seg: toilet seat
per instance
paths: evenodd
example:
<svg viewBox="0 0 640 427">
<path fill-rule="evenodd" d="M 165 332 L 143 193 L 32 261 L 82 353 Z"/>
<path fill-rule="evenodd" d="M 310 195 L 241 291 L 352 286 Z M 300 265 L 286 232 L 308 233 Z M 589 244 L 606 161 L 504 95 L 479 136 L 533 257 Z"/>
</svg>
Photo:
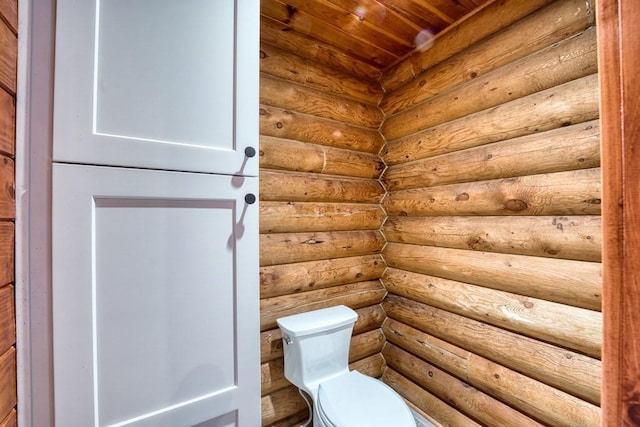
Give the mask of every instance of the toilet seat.
<svg viewBox="0 0 640 427">
<path fill-rule="evenodd" d="M 401 397 L 392 389 L 382 382 L 355 371 L 351 371 L 320 384 L 316 403 L 318 415 L 323 423 L 328 427 L 415 427 L 415 422 L 410 410 Z"/>
</svg>

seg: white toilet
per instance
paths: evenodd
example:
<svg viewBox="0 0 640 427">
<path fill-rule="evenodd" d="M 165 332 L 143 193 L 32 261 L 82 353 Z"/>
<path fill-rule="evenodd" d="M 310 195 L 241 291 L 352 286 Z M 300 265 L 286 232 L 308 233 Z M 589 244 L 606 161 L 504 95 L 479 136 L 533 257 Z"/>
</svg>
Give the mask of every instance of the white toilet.
<svg viewBox="0 0 640 427">
<path fill-rule="evenodd" d="M 401 397 L 390 387 L 378 380 L 355 371 L 349 371 L 348 360 L 350 342 L 353 326 L 357 318 L 356 312 L 343 305 L 280 318 L 276 321 L 281 330 L 284 347 L 285 377 L 296 386 L 309 394 L 314 402 L 313 417 L 314 427 L 416 427 L 415 421 L 409 408 Z"/>
</svg>

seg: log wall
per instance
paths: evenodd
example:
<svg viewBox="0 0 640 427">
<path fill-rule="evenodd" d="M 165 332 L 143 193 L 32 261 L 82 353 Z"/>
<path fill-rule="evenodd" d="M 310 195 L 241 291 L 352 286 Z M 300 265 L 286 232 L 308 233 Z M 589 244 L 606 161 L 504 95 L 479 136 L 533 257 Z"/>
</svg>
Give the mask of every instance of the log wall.
<svg viewBox="0 0 640 427">
<path fill-rule="evenodd" d="M 262 425 L 267 426 L 297 426 L 308 418 L 307 406 L 295 387 L 285 380 L 281 336 L 275 320 L 280 317 L 343 303 L 356 310 L 359 316 L 352 339 L 350 357 L 351 367 L 375 377 L 381 377 L 385 366 L 381 351 L 386 339 L 381 328 L 385 316 L 381 303 L 386 293 L 380 279 L 385 268 L 381 254 L 385 241 L 380 229 L 386 216 L 381 204 L 385 191 L 379 180 L 384 167 L 378 153 L 384 142 L 378 130 L 383 120 L 382 111 L 377 107 L 382 95 L 380 86 L 357 76 L 368 70 L 362 66 L 350 69 L 342 57 L 337 56 L 333 67 L 319 61 L 323 53 L 308 40 L 291 39 L 291 34 L 279 30 L 265 18 L 262 23 L 260 113 L 260 208 Z"/>
<path fill-rule="evenodd" d="M 387 216 L 382 231 L 388 242 L 382 253 L 388 266 L 382 280 L 389 293 L 382 304 L 388 316 L 382 327 L 387 343 L 382 351 L 388 367 L 382 378 L 421 410 L 445 425 L 599 425 L 602 333 L 601 296 L 601 184 L 596 35 L 592 5 L 584 0 L 557 0 L 513 21 L 503 29 L 447 56 L 429 60 L 443 50 L 435 44 L 436 51 L 410 61 L 427 65 L 413 80 L 399 79 L 400 66 L 382 78 L 389 89 L 380 105 L 386 117 L 381 130 L 387 141 L 380 154 L 388 167 L 381 179 L 388 191 L 383 202 Z M 496 27 L 489 15 L 474 17 L 479 28 Z"/>
<path fill-rule="evenodd" d="M 15 211 L 15 182 L 14 171 L 15 149 L 15 113 L 17 50 L 17 0 L 2 0 L 0 4 L 0 169 L 0 426 L 17 426 L 16 355 L 16 337 L 14 279 L 14 233 Z"/>
</svg>

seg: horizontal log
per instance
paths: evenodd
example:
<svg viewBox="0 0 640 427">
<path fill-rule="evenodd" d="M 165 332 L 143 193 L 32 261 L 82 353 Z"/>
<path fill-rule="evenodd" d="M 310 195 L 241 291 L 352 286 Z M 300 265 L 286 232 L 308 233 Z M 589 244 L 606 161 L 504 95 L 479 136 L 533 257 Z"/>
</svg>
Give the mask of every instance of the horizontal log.
<svg viewBox="0 0 640 427">
<path fill-rule="evenodd" d="M 383 256 L 388 266 L 407 271 L 429 275 L 481 286 L 591 310 L 600 310 L 602 287 L 601 281 L 602 265 L 598 263 L 483 252 L 395 243 L 388 243 L 383 252 Z"/>
<path fill-rule="evenodd" d="M 0 413 L 2 417 L 6 416 L 17 404 L 17 395 L 16 364 L 16 351 L 15 347 L 11 347 L 0 355 Z"/>
<path fill-rule="evenodd" d="M 16 325 L 14 295 L 14 287 L 11 285 L 0 287 L 0 355 L 16 344 Z"/>
<path fill-rule="evenodd" d="M 380 304 L 377 304 L 355 309 L 358 317 L 354 326 L 353 333 L 355 335 L 367 332 L 381 327 L 386 315 Z M 261 362 L 264 363 L 279 358 L 283 357 L 283 350 L 280 330 L 277 328 L 262 332 L 260 336 Z"/>
<path fill-rule="evenodd" d="M 381 352 L 385 342 L 385 338 L 381 328 L 375 330 L 369 331 L 352 337 L 349 355 L 349 361 L 353 362 L 364 359 L 368 357 Z"/>
<path fill-rule="evenodd" d="M 337 13 L 331 13 L 331 8 L 324 2 L 300 3 L 296 0 L 290 0 L 286 3 L 275 0 L 262 0 L 260 4 L 260 11 L 263 16 L 267 16 L 284 24 L 289 31 L 293 31 L 312 34 L 318 43 L 334 46 L 346 52 L 359 59 L 381 68 L 397 59 L 401 55 L 395 53 L 398 48 L 403 54 L 410 49 L 402 44 L 398 44 L 396 40 L 392 47 L 388 45 L 389 39 L 378 34 L 375 44 L 363 38 L 361 26 L 353 26 L 353 15 L 341 11 Z M 340 24 L 345 22 L 350 22 L 351 26 L 350 31 L 340 30 Z M 377 42 L 385 45 L 386 49 L 377 47 Z M 352 33 L 359 34 L 361 37 L 352 37 Z M 335 22 L 339 23 L 335 26 L 331 24 Z"/>
<path fill-rule="evenodd" d="M 6 156 L 0 155 L 0 219 L 9 220 L 15 219 L 16 214 L 15 191 L 15 165 L 13 160 Z"/>
<path fill-rule="evenodd" d="M 0 20 L 0 46 L 3 46 L 0 50 L 0 86 L 6 89 L 10 94 L 15 95 L 16 93 L 17 66 L 18 46 L 17 36 L 10 27 L 6 24 L 5 20 Z"/>
<path fill-rule="evenodd" d="M 601 261 L 602 243 L 601 216 L 532 216 L 516 217 L 512 216 L 490 217 L 477 216 L 457 217 L 444 216 L 424 217 L 411 217 L 396 216 L 388 217 L 383 226 L 382 231 L 387 241 L 393 242 L 502 253 L 597 262 Z"/>
<path fill-rule="evenodd" d="M 351 340 L 349 359 L 349 363 L 365 359 L 370 356 L 381 352 L 384 341 L 384 336 L 381 329 L 378 329 L 361 334 L 353 336 Z M 285 378 L 284 361 L 283 357 L 266 362 L 261 365 L 261 390 L 262 396 L 273 393 L 290 385 L 289 381 Z"/>
<path fill-rule="evenodd" d="M 272 426 L 277 422 L 300 413 L 308 408 L 307 405 L 299 393 L 297 388 L 293 385 L 272 393 L 261 398 L 261 408 L 262 426 Z"/>
<path fill-rule="evenodd" d="M 391 165 L 461 150 L 503 140 L 531 134 L 592 120 L 599 119 L 599 109 L 598 76 L 594 74 L 485 110 L 436 126 L 406 137 L 387 142 L 380 154 L 387 165 Z"/>
<path fill-rule="evenodd" d="M 505 403 L 535 419 L 549 425 L 598 426 L 600 412 L 598 407 L 524 375 L 485 358 L 422 332 L 413 331 L 413 339 L 419 339 L 418 345 L 407 344 L 407 350 L 468 383 L 477 389 Z M 400 335 L 394 338 L 399 341 L 407 341 Z M 479 370 L 480 366 L 486 369 L 485 373 Z M 399 347 L 405 347 L 400 342 Z"/>
<path fill-rule="evenodd" d="M 7 23 L 13 32 L 17 34 L 18 30 L 18 1 L 14 0 L 2 0 L 0 3 L 0 12 L 3 16 L 3 20 Z"/>
<path fill-rule="evenodd" d="M 523 414 L 464 382 L 454 376 L 392 344 L 387 344 L 384 349 L 383 355 L 389 366 L 443 401 L 448 402 L 458 410 L 485 425 L 513 426 L 517 427 L 542 425 Z"/>
<path fill-rule="evenodd" d="M 599 215 L 601 211 L 601 173 L 600 168 L 580 170 L 473 182 L 404 190 L 388 193 L 382 204 L 389 215 L 415 216 L 424 215 Z"/>
<path fill-rule="evenodd" d="M 383 357 L 380 352 L 378 353 L 363 359 L 354 362 L 349 365 L 350 370 L 355 370 L 365 375 L 375 378 L 380 378 L 382 375 L 386 367 L 386 364 Z"/>
<path fill-rule="evenodd" d="M 474 181 L 540 174 L 599 167 L 600 163 L 600 132 L 598 120 L 507 140 L 434 157 L 391 166 L 385 170 L 383 181 L 388 191 Z"/>
<path fill-rule="evenodd" d="M 16 121 L 15 104 L 15 99 L 4 90 L 0 89 L 0 151 L 11 156 L 15 153 L 15 125 Z"/>
<path fill-rule="evenodd" d="M 602 315 L 598 312 L 487 288 L 436 277 L 389 268 L 385 273 L 382 280 L 387 290 L 391 293 L 409 298 L 416 301 L 523 335 L 538 339 L 580 352 L 599 359 L 602 345 Z"/>
<path fill-rule="evenodd" d="M 15 227 L 13 221 L 0 221 L 0 287 L 14 281 L 14 257 Z"/>
<path fill-rule="evenodd" d="M 408 379 L 393 369 L 389 367 L 385 371 L 381 379 L 412 404 L 426 413 L 433 418 L 437 422 L 442 424 L 435 425 L 452 426 L 478 427 L 482 426 L 465 415 Z"/>
<path fill-rule="evenodd" d="M 531 0 L 524 3 L 517 0 L 506 0 L 499 2 L 493 2 L 457 24 L 438 34 L 432 47 L 428 49 L 417 49 L 413 55 L 384 73 L 380 82 L 385 91 L 389 92 L 400 86 L 431 67 L 460 52 L 472 45 L 507 27 L 511 24 L 551 2 L 551 0 Z"/>
<path fill-rule="evenodd" d="M 263 73 L 260 78 L 260 103 L 342 122 L 371 129 L 378 129 L 382 123 L 384 117 L 381 110 L 377 106 L 365 103 L 359 100 L 333 94 L 324 90 L 311 88 L 307 86 L 282 79 L 271 77 L 267 74 Z"/>
<path fill-rule="evenodd" d="M 314 290 L 361 281 L 375 280 L 380 278 L 386 266 L 381 256 L 377 254 L 352 257 L 278 265 L 260 267 L 260 298 L 267 298 Z"/>
<path fill-rule="evenodd" d="M 260 170 L 260 201 L 310 202 L 329 202 L 340 203 L 347 201 L 354 203 L 379 203 L 385 193 L 382 186 L 377 180 L 345 177 L 325 176 L 317 174 Z"/>
<path fill-rule="evenodd" d="M 299 77 L 303 83 L 313 83 L 334 91 L 347 90 L 346 88 L 340 89 L 340 82 L 329 84 L 324 79 L 329 76 L 345 76 L 345 82 L 343 86 L 347 87 L 355 93 L 366 95 L 362 100 L 376 105 L 382 95 L 382 91 L 377 81 L 382 76 L 382 71 L 377 67 L 361 61 L 333 46 L 320 44 L 317 40 L 305 36 L 297 32 L 288 31 L 286 26 L 266 17 L 261 17 L 260 30 L 260 36 L 263 44 L 261 49 L 261 71 L 270 73 L 274 72 L 281 77 L 293 80 L 293 77 Z M 272 50 L 263 52 L 266 47 L 265 42 L 273 47 L 277 46 L 286 52 L 294 53 L 298 58 L 305 58 L 301 64 L 282 66 L 281 59 L 275 58 L 268 65 L 266 60 L 273 56 Z M 321 70 L 314 73 L 312 67 L 321 65 Z M 366 90 L 362 91 L 363 83 L 368 83 Z M 361 99 L 353 95 L 357 99 Z"/>
<path fill-rule="evenodd" d="M 15 409 L 12 409 L 6 417 L 2 420 L 0 420 L 0 427 L 17 427 L 17 413 Z"/>
<path fill-rule="evenodd" d="M 466 49 L 462 53 L 435 65 L 397 89 L 385 94 L 380 105 L 386 115 L 391 115 L 436 95 L 451 87 L 483 75 L 492 70 L 526 56 L 560 41 L 568 36 L 584 30 L 593 24 L 593 16 L 582 0 L 555 1 L 547 6 L 527 16 L 494 35 Z"/>
<path fill-rule="evenodd" d="M 286 46 L 286 40 L 288 35 L 278 34 L 277 42 L 285 42 L 285 46 L 290 50 L 281 49 L 263 41 L 260 45 L 260 72 L 303 85 L 311 88 L 360 101 L 370 105 L 378 105 L 382 96 L 382 90 L 378 83 L 367 81 L 341 71 L 333 67 L 311 60 L 312 56 L 299 56 L 290 51 L 292 46 Z M 269 26 L 261 28 L 263 37 L 273 38 L 272 30 Z"/>
<path fill-rule="evenodd" d="M 262 424 L 262 427 L 304 427 L 308 424 L 309 420 L 309 412 L 308 407 L 302 411 L 288 416 L 276 422 L 268 424 Z"/>
<path fill-rule="evenodd" d="M 337 231 L 335 232 L 292 233 L 260 234 L 260 266 L 279 264 L 286 264 L 317 260 L 349 257 L 379 253 L 383 248 L 385 241 L 380 231 Z"/>
<path fill-rule="evenodd" d="M 312 143 L 374 154 L 378 152 L 384 143 L 383 138 L 377 130 L 354 126 L 341 122 L 271 106 L 261 103 L 259 111 L 259 129 L 261 135 Z"/>
<path fill-rule="evenodd" d="M 384 164 L 376 154 L 355 151 L 296 141 L 265 136 L 260 137 L 260 168 L 317 173 L 355 177 L 377 179 L 380 175 L 384 168 Z"/>
<path fill-rule="evenodd" d="M 375 280 L 340 286 L 297 294 L 264 299 L 260 300 L 261 312 L 261 331 L 275 328 L 277 318 L 337 305 L 346 305 L 353 309 L 379 304 L 385 296 L 386 291 L 379 280 Z"/>
<path fill-rule="evenodd" d="M 260 203 L 259 221 L 261 233 L 309 232 L 318 231 L 378 230 L 385 219 L 385 213 L 379 204 L 291 202 L 265 202 Z"/>
<path fill-rule="evenodd" d="M 600 387 L 602 368 L 600 361 L 573 351 L 562 348 L 452 313 L 395 295 L 391 294 L 386 297 L 384 304 L 389 316 L 382 327 L 387 340 L 424 358 L 426 350 L 434 348 L 428 343 L 433 340 L 437 346 L 439 339 L 484 357 L 513 370 L 596 405 L 600 403 Z M 429 350 L 428 359 L 441 366 L 448 360 L 446 353 Z M 436 338 L 425 338 L 421 331 Z M 441 361 L 438 357 L 443 357 L 447 360 Z"/>
<path fill-rule="evenodd" d="M 577 36 L 572 37 L 542 50 L 494 70 L 482 76 L 468 81 L 391 116 L 386 118 L 381 130 L 385 138 L 393 140 L 425 129 L 536 93 L 597 72 L 596 32 L 594 27 Z"/>
</svg>

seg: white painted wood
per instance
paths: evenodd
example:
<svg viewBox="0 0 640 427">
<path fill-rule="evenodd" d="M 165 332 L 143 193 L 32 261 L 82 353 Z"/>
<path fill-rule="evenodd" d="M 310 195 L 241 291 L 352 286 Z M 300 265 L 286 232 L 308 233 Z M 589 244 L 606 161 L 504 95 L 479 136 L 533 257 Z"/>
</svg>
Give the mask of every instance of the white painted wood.
<svg viewBox="0 0 640 427">
<path fill-rule="evenodd" d="M 259 23 L 258 0 L 57 0 L 54 133 L 54 161 L 104 165 L 119 165 L 146 168 L 257 176 L 258 156 L 246 159 L 244 150 L 248 145 L 257 149 L 258 122 L 259 46 Z"/>
<path fill-rule="evenodd" d="M 256 426 L 260 425 L 257 204 L 246 205 L 244 195 L 258 191 L 257 178 L 62 164 L 53 164 L 53 296 L 55 404 L 56 426 L 100 426 Z"/>
</svg>

